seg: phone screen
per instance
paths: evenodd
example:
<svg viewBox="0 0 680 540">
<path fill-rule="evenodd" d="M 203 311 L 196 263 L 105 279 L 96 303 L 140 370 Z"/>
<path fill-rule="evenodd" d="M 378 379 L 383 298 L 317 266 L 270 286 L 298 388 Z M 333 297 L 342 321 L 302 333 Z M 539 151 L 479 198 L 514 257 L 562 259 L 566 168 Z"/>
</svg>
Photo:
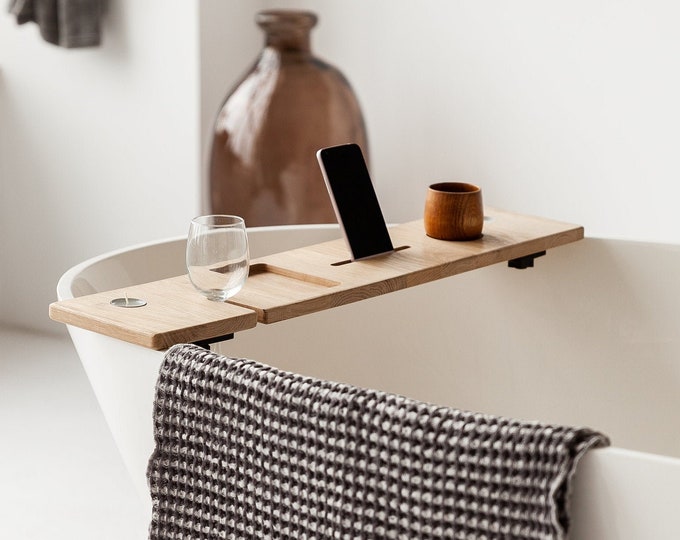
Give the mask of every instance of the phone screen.
<svg viewBox="0 0 680 540">
<path fill-rule="evenodd" d="M 354 143 L 321 149 L 317 152 L 317 157 L 332 200 L 335 211 L 351 251 L 354 260 L 372 256 L 393 251 L 393 247 L 375 191 L 360 147 Z"/>
</svg>

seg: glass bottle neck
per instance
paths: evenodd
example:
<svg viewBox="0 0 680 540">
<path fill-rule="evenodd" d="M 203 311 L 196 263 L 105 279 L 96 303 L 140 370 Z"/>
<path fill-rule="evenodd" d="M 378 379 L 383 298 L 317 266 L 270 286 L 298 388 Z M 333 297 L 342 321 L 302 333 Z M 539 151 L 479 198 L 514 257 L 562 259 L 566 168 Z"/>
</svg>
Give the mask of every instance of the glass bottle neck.
<svg viewBox="0 0 680 540">
<path fill-rule="evenodd" d="M 308 31 L 302 32 L 295 32 L 291 31 L 283 32 L 274 31 L 266 33 L 265 47 L 272 47 L 283 52 L 294 52 L 307 53 L 311 52 L 310 36 Z"/>
<path fill-rule="evenodd" d="M 265 46 L 274 48 L 283 53 L 287 52 L 296 53 L 311 53 L 310 33 L 317 21 L 317 16 L 310 12 L 298 11 L 271 10 L 258 13 L 256 20 L 258 25 L 265 31 Z"/>
</svg>

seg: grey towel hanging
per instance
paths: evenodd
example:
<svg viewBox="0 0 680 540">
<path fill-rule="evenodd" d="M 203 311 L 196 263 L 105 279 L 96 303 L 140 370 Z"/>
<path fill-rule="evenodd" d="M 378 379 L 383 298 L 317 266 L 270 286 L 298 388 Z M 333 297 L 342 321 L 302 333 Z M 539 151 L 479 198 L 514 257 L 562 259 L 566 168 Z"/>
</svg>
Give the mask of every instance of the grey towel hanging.
<svg viewBox="0 0 680 540">
<path fill-rule="evenodd" d="M 419 539 L 564 538 L 569 522 L 567 503 L 570 480 L 579 459 L 589 448 L 609 444 L 606 437 L 588 429 L 554 426 L 472 413 L 429 404 L 392 394 L 300 376 L 244 359 L 227 358 L 192 345 L 178 345 L 166 352 L 156 388 L 154 420 L 156 446 L 147 470 L 154 510 L 149 538 L 321 539 L 380 538 Z"/>
<path fill-rule="evenodd" d="M 40 33 L 44 40 L 50 43 L 67 48 L 88 47 L 99 45 L 101 40 L 101 19 L 103 8 L 103 0 L 10 0 L 9 12 L 15 16 L 18 24 L 24 24 L 28 22 L 34 22 L 38 24 Z"/>
</svg>

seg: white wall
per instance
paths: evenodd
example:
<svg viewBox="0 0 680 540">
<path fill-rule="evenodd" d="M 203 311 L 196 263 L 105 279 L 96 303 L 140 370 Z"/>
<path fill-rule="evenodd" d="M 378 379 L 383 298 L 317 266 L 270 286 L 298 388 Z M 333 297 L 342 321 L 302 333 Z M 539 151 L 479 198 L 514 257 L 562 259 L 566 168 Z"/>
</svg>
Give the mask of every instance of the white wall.
<svg viewBox="0 0 680 540">
<path fill-rule="evenodd" d="M 588 234 L 661 241 L 680 241 L 680 217 L 671 190 L 680 177 L 680 99 L 680 34 L 677 30 L 680 4 L 667 0 L 574 0 L 558 2 L 539 0 L 426 0 L 422 2 L 308 0 L 269 3 L 310 7 L 320 13 L 321 22 L 315 35 L 315 50 L 345 71 L 359 96 L 367 118 L 373 159 L 373 174 L 386 215 L 396 221 L 419 218 L 426 185 L 435 180 L 466 180 L 483 186 L 487 204 L 584 224 Z"/>
<path fill-rule="evenodd" d="M 198 180 L 200 173 L 199 125 L 196 114 L 199 102 L 198 61 L 198 4 L 181 0 L 111 0 L 104 22 L 102 47 L 69 51 L 43 42 L 33 24 L 18 26 L 4 10 L 0 15 L 0 180 L 0 225 L 2 232 L 0 283 L 0 323 L 61 332 L 61 326 L 48 320 L 48 304 L 55 299 L 55 285 L 62 272 L 79 261 L 108 250 L 143 241 L 186 232 L 187 222 L 198 209 Z"/>
<path fill-rule="evenodd" d="M 2 251 L 1 322 L 50 326 L 45 314 L 59 275 L 69 265 L 114 247 L 184 232 L 189 217 L 199 208 L 199 177 L 204 165 L 212 119 L 224 95 L 255 58 L 263 38 L 252 17 L 261 7 L 307 7 L 321 15 L 312 39 L 315 52 L 341 69 L 349 78 L 364 109 L 370 136 L 373 175 L 386 216 L 392 222 L 419 218 L 427 184 L 441 180 L 466 180 L 483 186 L 486 204 L 584 224 L 588 235 L 680 243 L 680 221 L 672 191 L 680 173 L 676 149 L 680 147 L 680 72 L 677 68 L 680 55 L 680 5 L 669 0 L 573 0 L 553 3 L 542 0 L 426 0 L 416 3 L 400 0 L 260 0 L 147 1 L 117 0 L 109 3 L 103 48 L 69 52 L 41 43 L 34 29 L 15 26 L 9 16 L 0 16 L 0 148 Z"/>
</svg>

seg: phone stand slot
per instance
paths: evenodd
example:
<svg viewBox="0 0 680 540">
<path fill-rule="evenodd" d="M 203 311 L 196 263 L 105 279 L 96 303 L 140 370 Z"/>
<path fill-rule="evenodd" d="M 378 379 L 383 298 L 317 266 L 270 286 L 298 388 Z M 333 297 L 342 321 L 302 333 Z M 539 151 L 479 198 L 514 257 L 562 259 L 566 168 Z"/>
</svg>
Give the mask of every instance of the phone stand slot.
<svg viewBox="0 0 680 540">
<path fill-rule="evenodd" d="M 381 254 L 370 258 L 375 258 L 375 259 L 390 255 L 396 252 L 404 250 L 409 248 L 412 246 L 407 245 L 397 247 L 392 251 L 387 253 Z M 341 261 L 331 263 L 331 266 L 340 266 L 348 264 L 353 262 L 357 262 L 350 259 Z M 361 260 L 366 260 L 365 258 Z"/>
</svg>

